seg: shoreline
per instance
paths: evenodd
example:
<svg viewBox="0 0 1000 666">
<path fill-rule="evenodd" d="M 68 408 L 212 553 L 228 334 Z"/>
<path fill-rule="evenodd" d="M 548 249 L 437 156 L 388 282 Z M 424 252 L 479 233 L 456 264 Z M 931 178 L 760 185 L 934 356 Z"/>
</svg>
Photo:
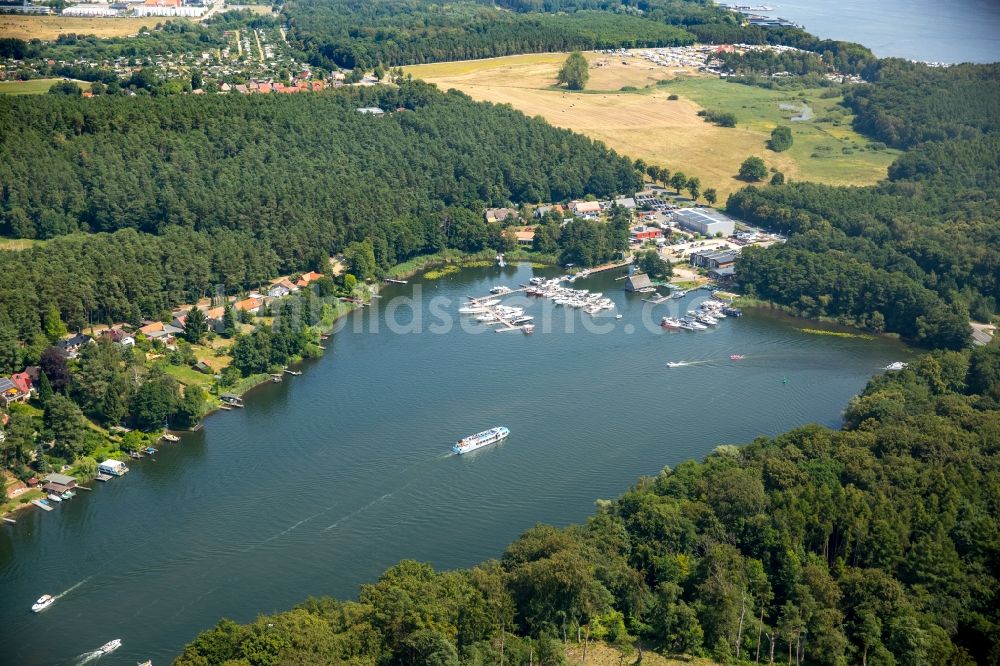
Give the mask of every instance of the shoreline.
<svg viewBox="0 0 1000 666">
<path fill-rule="evenodd" d="M 490 266 L 495 264 L 496 252 L 492 250 L 470 253 L 451 250 L 445 250 L 438 253 L 420 256 L 389 269 L 384 276 L 393 279 L 405 279 L 427 272 L 434 267 L 448 265 L 471 267 L 480 262 L 488 262 Z M 357 302 L 338 300 L 333 317 L 327 322 L 322 322 L 315 327 L 320 337 L 332 334 L 338 321 L 363 306 Z M 45 497 L 44 493 L 30 488 L 13 498 L 5 498 L 4 504 L 17 501 L 14 505 L 0 513 L 0 519 L 12 516 L 23 509 L 33 506 L 31 500 Z M 210 416 L 222 411 L 218 396 L 210 393 L 208 398 L 214 403 L 191 428 L 181 429 L 166 428 L 161 432 L 182 435 L 196 432 L 202 429 Z M 554 257 L 543 255 L 535 256 L 525 250 L 517 250 L 503 254 L 515 263 L 529 262 L 535 265 L 558 266 Z M 235 390 L 227 391 L 242 398 L 261 386 L 271 381 L 271 373 L 262 373 L 243 378 L 244 386 L 238 385 Z M 79 473 L 75 475 L 80 482 L 92 482 L 96 477 L 96 471 L 92 474 Z M 378 292 L 379 282 L 365 284 L 369 297 Z M 297 358 L 288 363 L 289 368 L 301 365 L 307 358 Z M 81 459 L 77 459 L 66 473 L 73 472 L 72 467 L 81 465 Z M 116 452 L 108 454 L 108 458 L 118 459 Z M 110 433 L 106 433 L 111 442 Z M 132 460 L 128 457 L 124 462 Z M 322 358 L 322 353 L 316 358 Z"/>
<path fill-rule="evenodd" d="M 831 317 L 804 315 L 787 306 L 775 302 L 753 298 L 742 295 L 737 295 L 733 302 L 734 306 L 778 315 L 788 320 L 798 320 L 804 322 L 812 322 L 826 326 L 829 330 L 814 329 L 807 327 L 796 326 L 797 329 L 810 334 L 866 340 L 884 339 L 898 341 L 911 348 L 910 343 L 897 334 L 885 331 L 879 332 L 857 326 L 842 323 Z"/>
</svg>

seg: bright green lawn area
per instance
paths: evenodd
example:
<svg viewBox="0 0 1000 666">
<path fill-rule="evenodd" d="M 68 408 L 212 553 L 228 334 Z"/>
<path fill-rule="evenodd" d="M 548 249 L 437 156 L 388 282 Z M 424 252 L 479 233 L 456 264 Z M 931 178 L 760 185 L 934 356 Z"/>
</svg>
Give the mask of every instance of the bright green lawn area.
<svg viewBox="0 0 1000 666">
<path fill-rule="evenodd" d="M 771 130 L 779 124 L 791 127 L 794 145 L 782 154 L 795 160 L 799 168 L 798 178 L 835 184 L 884 179 L 888 166 L 900 155 L 899 151 L 890 149 L 874 150 L 870 140 L 854 131 L 851 126 L 852 114 L 838 103 L 841 97 L 821 97 L 830 89 L 822 88 L 781 91 L 727 82 L 720 79 L 704 77 L 682 77 L 654 89 L 659 92 L 675 93 L 681 97 L 689 99 L 706 109 L 732 112 L 736 115 L 739 128 L 770 135 Z M 790 120 L 804 104 L 809 106 L 813 113 L 813 119 L 794 122 Z M 765 159 L 777 155 L 762 144 L 758 154 Z M 782 109 L 781 104 L 793 105 L 795 110 Z"/>
<path fill-rule="evenodd" d="M 214 382 L 214 376 L 202 373 L 189 366 L 179 366 L 168 364 L 163 367 L 167 373 L 174 377 L 181 383 L 185 385 L 199 385 L 207 392 Z"/>
<path fill-rule="evenodd" d="M 24 94 L 42 94 L 47 93 L 50 87 L 63 79 L 57 78 L 50 78 L 48 79 L 37 79 L 26 81 L 0 81 L 0 94 L 9 94 L 13 95 Z M 89 89 L 90 83 L 79 81 L 77 83 L 84 89 Z"/>
</svg>

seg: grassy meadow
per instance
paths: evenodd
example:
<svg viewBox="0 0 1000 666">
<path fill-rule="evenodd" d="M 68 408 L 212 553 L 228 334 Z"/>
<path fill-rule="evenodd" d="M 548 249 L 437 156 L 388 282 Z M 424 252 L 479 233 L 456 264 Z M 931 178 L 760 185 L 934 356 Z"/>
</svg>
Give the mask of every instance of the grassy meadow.
<svg viewBox="0 0 1000 666">
<path fill-rule="evenodd" d="M 735 177 L 741 162 L 748 156 L 757 155 L 792 179 L 843 185 L 871 184 L 884 177 L 887 167 L 898 153 L 890 150 L 876 151 L 868 149 L 868 140 L 850 129 L 851 116 L 835 103 L 840 98 L 823 98 L 824 89 L 777 91 L 731 83 L 689 70 L 659 67 L 639 58 L 616 58 L 589 52 L 590 76 L 586 91 L 573 92 L 555 87 L 557 72 L 567 54 L 540 54 L 406 67 L 405 71 L 445 89 L 456 88 L 478 100 L 509 104 L 528 115 L 541 115 L 553 125 L 568 128 L 601 141 L 623 154 L 700 177 L 704 187 L 716 187 L 721 198 L 745 185 Z M 771 131 L 779 123 L 792 127 L 794 146 L 781 154 L 765 148 Z M 731 111 L 738 117 L 737 128 L 723 128 L 710 124 L 696 114 L 703 109 Z M 781 110 L 780 105 L 809 106 L 815 115 L 811 121 L 790 122 L 796 110 Z M 676 93 L 678 100 L 667 98 Z"/>
<path fill-rule="evenodd" d="M 53 84 L 63 80 L 60 78 L 43 78 L 24 81 L 0 81 L 0 94 L 13 95 L 45 94 Z M 77 82 L 84 90 L 89 89 L 91 83 L 79 81 Z M 0 238 L 0 249 L 11 249 L 5 247 L 6 240 Z"/>
<path fill-rule="evenodd" d="M 54 40 L 61 34 L 73 33 L 78 34 L 95 35 L 99 37 L 115 37 L 136 35 L 142 26 L 152 26 L 163 20 L 157 17 L 129 18 L 103 18 L 23 15 L 15 14 L 0 14 L 0 36 L 17 38 L 26 40 L 37 39 L 48 41 Z"/>
</svg>

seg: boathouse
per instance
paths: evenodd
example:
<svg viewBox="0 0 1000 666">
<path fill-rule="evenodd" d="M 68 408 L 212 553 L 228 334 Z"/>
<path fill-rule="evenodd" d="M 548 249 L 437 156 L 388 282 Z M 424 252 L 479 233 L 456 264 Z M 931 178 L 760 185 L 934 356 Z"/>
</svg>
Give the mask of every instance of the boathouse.
<svg viewBox="0 0 1000 666">
<path fill-rule="evenodd" d="M 52 473 L 44 478 L 45 483 L 42 488 L 47 492 L 54 493 L 61 495 L 67 491 L 74 489 L 77 485 L 77 479 L 74 477 L 57 473 Z"/>
<path fill-rule="evenodd" d="M 650 288 L 653 286 L 648 275 L 644 273 L 637 273 L 626 278 L 624 289 L 629 292 L 635 292 L 641 289 Z"/>
</svg>

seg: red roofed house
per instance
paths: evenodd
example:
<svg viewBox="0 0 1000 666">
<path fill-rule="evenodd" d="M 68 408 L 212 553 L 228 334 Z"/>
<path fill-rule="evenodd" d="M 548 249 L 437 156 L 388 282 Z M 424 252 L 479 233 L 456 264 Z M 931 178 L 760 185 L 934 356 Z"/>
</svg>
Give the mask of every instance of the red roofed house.
<svg viewBox="0 0 1000 666">
<path fill-rule="evenodd" d="M 30 394 L 32 390 L 32 378 L 27 372 L 13 373 L 11 377 L 12 382 L 16 385 L 19 390 L 26 394 Z"/>
<path fill-rule="evenodd" d="M 261 300 L 257 298 L 249 298 L 239 301 L 234 304 L 234 310 L 245 311 L 252 313 L 257 313 L 262 304 Z"/>
<path fill-rule="evenodd" d="M 323 277 L 322 273 L 313 272 L 309 272 L 302 275 L 298 281 L 296 282 L 296 286 L 300 287 L 305 287 L 312 282 L 319 279 Z"/>
</svg>

